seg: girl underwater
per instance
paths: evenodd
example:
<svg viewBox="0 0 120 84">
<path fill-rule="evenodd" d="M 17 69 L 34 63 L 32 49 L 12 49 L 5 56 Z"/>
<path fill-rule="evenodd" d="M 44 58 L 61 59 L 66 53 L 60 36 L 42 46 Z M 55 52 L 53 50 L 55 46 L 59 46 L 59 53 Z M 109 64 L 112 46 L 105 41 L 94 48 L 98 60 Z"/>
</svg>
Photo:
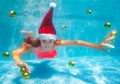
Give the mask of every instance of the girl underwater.
<svg viewBox="0 0 120 84">
<path fill-rule="evenodd" d="M 61 46 L 72 46 L 70 45 L 75 46 L 73 45 L 80 46 L 84 46 L 89 47 L 100 50 L 104 51 L 109 52 L 109 50 L 104 49 L 104 46 L 106 46 L 110 48 L 114 48 L 115 47 L 109 44 L 107 44 L 107 42 L 113 40 L 114 38 L 109 36 L 111 35 L 109 33 L 108 35 L 104 40 L 104 41 L 99 44 L 95 44 L 88 42 L 80 40 L 65 40 L 57 39 L 56 35 L 56 31 L 53 24 L 52 20 L 53 10 L 56 5 L 55 3 L 50 3 L 50 7 L 51 6 L 49 10 L 43 19 L 39 29 L 38 31 L 39 35 L 37 39 L 36 37 L 35 40 L 32 36 L 32 32 L 22 31 L 20 32 L 27 35 L 27 38 L 24 39 L 24 42 L 20 48 L 16 50 L 12 51 L 12 55 L 14 62 L 15 60 L 16 65 L 20 67 L 20 69 L 23 65 L 24 66 L 26 67 L 28 72 L 30 73 L 30 69 L 28 65 L 24 62 L 22 60 L 20 57 L 21 57 L 21 55 L 32 51 L 35 52 L 39 59 L 40 58 L 42 59 L 47 58 L 51 59 L 53 58 L 57 55 L 56 48 L 56 47 Z"/>
</svg>

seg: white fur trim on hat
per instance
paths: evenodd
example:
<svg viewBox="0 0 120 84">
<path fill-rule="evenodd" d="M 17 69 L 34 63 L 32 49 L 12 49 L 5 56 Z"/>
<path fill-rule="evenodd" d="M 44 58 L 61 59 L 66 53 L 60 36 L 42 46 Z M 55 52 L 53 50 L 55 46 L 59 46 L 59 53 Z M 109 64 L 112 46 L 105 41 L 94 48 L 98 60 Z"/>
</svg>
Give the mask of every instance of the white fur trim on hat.
<svg viewBox="0 0 120 84">
<path fill-rule="evenodd" d="M 56 7 L 56 3 L 52 2 L 48 5 L 50 5 L 50 7 Z"/>
<path fill-rule="evenodd" d="M 39 34 L 39 37 L 37 37 L 41 40 L 46 40 L 51 39 L 52 40 L 56 40 L 56 35 L 52 34 Z"/>
</svg>

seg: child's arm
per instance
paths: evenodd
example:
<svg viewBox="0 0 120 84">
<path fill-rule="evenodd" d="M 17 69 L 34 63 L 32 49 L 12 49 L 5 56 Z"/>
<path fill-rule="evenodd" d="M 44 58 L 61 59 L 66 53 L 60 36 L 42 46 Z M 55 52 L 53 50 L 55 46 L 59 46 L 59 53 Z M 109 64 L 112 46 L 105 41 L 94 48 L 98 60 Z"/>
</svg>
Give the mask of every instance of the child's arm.
<svg viewBox="0 0 120 84">
<path fill-rule="evenodd" d="M 81 46 L 85 46 L 97 49 L 102 50 L 108 52 L 110 51 L 105 49 L 104 50 L 104 46 L 106 46 L 110 48 L 114 48 L 114 46 L 109 44 L 109 42 L 113 40 L 114 39 L 116 35 L 111 35 L 113 34 L 117 34 L 115 33 L 117 32 L 114 31 L 110 32 L 104 40 L 104 41 L 99 44 L 94 44 L 92 43 L 79 40 L 72 40 L 74 41 L 70 40 L 57 40 L 56 43 L 59 47 L 59 45 L 64 46 L 74 45 Z"/>
<path fill-rule="evenodd" d="M 93 44 L 89 42 L 87 42 L 80 40 L 61 40 L 59 45 L 62 46 L 70 46 L 74 45 L 81 46 L 85 46 L 94 48 L 98 48 L 97 47 L 98 44 Z"/>
<path fill-rule="evenodd" d="M 22 61 L 20 57 L 21 55 L 32 50 L 32 46 L 30 44 L 24 43 L 19 49 L 15 50 L 12 52 L 12 56 L 14 60 L 15 61 L 17 66 L 22 67 L 22 66 L 26 66 L 26 67 L 29 73 L 30 71 L 30 69 L 27 64 Z"/>
<path fill-rule="evenodd" d="M 108 37 L 106 38 L 105 39 L 102 43 L 98 44 L 95 44 L 88 42 L 80 40 L 59 40 L 55 43 L 57 43 L 57 46 L 67 46 L 74 45 L 81 46 L 85 46 L 97 49 L 102 50 L 108 52 L 110 51 L 105 49 L 104 50 L 104 46 L 111 47 L 109 48 L 114 48 L 114 46 L 109 44 L 107 44 L 107 42 L 114 39 L 115 38 Z"/>
</svg>

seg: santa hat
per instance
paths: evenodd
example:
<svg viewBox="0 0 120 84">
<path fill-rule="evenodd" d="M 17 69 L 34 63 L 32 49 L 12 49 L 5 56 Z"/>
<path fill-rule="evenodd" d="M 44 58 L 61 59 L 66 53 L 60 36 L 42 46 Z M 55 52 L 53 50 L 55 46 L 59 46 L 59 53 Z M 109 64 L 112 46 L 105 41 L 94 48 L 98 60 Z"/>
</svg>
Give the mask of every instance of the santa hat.
<svg viewBox="0 0 120 84">
<path fill-rule="evenodd" d="M 56 40 L 56 31 L 53 24 L 52 19 L 53 12 L 53 8 L 56 7 L 56 4 L 52 2 L 50 4 L 50 8 L 46 15 L 44 17 L 40 26 L 39 30 L 38 31 L 39 35 L 39 39 L 42 40 L 48 40 L 46 39 Z"/>
</svg>

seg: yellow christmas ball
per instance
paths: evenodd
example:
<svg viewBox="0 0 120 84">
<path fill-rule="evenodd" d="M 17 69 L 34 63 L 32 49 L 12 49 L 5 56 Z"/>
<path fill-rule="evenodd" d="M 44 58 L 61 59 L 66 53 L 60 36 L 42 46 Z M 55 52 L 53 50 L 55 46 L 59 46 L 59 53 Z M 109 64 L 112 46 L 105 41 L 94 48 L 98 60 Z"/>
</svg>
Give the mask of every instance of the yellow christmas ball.
<svg viewBox="0 0 120 84">
<path fill-rule="evenodd" d="M 9 53 L 8 52 L 4 52 L 3 54 L 3 58 L 4 57 L 8 58 L 9 57 Z"/>
<path fill-rule="evenodd" d="M 62 28 L 63 30 L 67 28 L 67 26 L 66 25 L 62 25 Z"/>
<path fill-rule="evenodd" d="M 27 69 L 26 67 L 21 67 L 20 71 L 22 75 Z"/>
<path fill-rule="evenodd" d="M 68 63 L 69 66 L 74 66 L 75 64 L 76 63 L 72 60 L 71 59 Z"/>
<path fill-rule="evenodd" d="M 86 10 L 87 14 L 91 14 L 92 12 L 92 10 L 87 10 L 87 12 Z"/>
<path fill-rule="evenodd" d="M 25 79 L 29 79 L 30 77 L 30 73 L 26 71 L 23 73 L 23 78 Z"/>
<path fill-rule="evenodd" d="M 106 22 L 104 25 L 105 28 L 110 28 L 111 26 L 110 22 Z"/>
<path fill-rule="evenodd" d="M 113 30 L 110 34 L 111 37 L 116 37 L 117 33 L 117 31 Z"/>
<path fill-rule="evenodd" d="M 16 12 L 12 10 L 10 12 L 10 16 L 13 17 L 17 16 L 16 15 Z"/>
</svg>

